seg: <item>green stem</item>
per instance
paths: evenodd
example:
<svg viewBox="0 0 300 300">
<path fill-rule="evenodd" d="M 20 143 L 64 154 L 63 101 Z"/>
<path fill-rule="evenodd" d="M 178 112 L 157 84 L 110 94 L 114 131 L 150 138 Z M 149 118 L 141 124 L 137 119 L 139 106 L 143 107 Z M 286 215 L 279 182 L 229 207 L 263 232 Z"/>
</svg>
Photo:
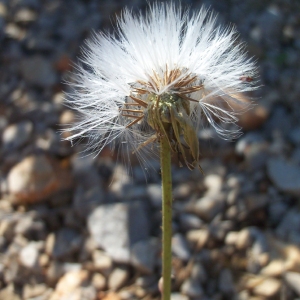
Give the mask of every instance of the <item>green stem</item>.
<svg viewBox="0 0 300 300">
<path fill-rule="evenodd" d="M 163 285 L 162 300 L 170 300 L 171 288 L 171 260 L 172 256 L 171 251 L 172 227 L 172 187 L 171 164 L 171 150 L 167 138 L 162 137 L 160 145 L 161 172 L 162 182 L 162 247 L 163 252 L 162 257 L 162 262 L 163 266 L 162 271 Z"/>
</svg>

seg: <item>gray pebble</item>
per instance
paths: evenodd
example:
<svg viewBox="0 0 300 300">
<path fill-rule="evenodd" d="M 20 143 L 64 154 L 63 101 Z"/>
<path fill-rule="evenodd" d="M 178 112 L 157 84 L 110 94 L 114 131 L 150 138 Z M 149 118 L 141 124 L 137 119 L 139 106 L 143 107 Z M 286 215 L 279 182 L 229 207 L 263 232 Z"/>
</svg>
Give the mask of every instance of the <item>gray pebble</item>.
<svg viewBox="0 0 300 300">
<path fill-rule="evenodd" d="M 197 216 L 193 214 L 185 213 L 180 212 L 179 217 L 180 228 L 183 230 L 200 229 L 203 224 L 203 221 Z"/>
<path fill-rule="evenodd" d="M 202 219 L 209 222 L 210 221 L 219 213 L 224 209 L 225 205 L 225 199 L 224 199 L 221 194 L 219 197 L 215 196 L 215 197 L 204 196 L 204 197 L 199 199 L 188 207 L 188 211 L 192 212 L 199 216 Z"/>
<path fill-rule="evenodd" d="M 191 254 L 190 251 L 188 244 L 185 238 L 182 234 L 178 233 L 176 233 L 172 238 L 172 251 L 175 256 L 185 261 L 187 261 L 190 257 Z"/>
<path fill-rule="evenodd" d="M 130 261 L 130 249 L 133 244 L 141 240 L 148 238 L 149 230 L 149 224 L 148 215 L 145 209 L 145 205 L 140 200 L 128 203 L 119 203 L 99 206 L 88 216 L 88 227 L 92 237 L 97 242 L 98 246 L 104 249 L 115 261 L 129 263 Z"/>
</svg>

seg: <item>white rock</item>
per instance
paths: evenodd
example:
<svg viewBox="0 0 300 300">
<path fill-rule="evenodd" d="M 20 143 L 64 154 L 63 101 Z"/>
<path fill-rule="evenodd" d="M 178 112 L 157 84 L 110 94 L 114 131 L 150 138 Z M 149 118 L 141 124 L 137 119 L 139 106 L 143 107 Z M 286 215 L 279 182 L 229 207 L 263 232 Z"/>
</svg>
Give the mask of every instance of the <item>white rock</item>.
<svg viewBox="0 0 300 300">
<path fill-rule="evenodd" d="M 31 242 L 20 251 L 19 258 L 20 262 L 24 267 L 31 268 L 31 269 L 36 267 L 38 263 L 39 251 L 39 243 L 33 242 Z"/>
<path fill-rule="evenodd" d="M 223 180 L 221 176 L 216 174 L 209 174 L 211 175 L 207 175 L 204 180 L 204 183 L 208 190 L 207 189 L 206 195 L 214 195 L 218 194 L 221 190 L 222 188 Z"/>
<path fill-rule="evenodd" d="M 108 288 L 114 290 L 116 290 L 124 286 L 126 283 L 129 277 L 129 272 L 126 268 L 122 268 L 118 267 L 120 268 L 115 268 L 110 275 L 108 281 Z"/>
</svg>

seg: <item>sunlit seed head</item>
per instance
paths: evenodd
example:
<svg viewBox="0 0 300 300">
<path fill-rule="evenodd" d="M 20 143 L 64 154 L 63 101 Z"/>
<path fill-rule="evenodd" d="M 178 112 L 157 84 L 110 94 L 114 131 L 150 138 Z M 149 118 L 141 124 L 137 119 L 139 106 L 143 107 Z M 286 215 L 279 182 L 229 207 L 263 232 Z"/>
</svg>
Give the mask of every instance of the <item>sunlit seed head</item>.
<svg viewBox="0 0 300 300">
<path fill-rule="evenodd" d="M 192 168 L 198 159 L 199 151 L 197 132 L 208 123 L 214 128 L 218 135 L 225 139 L 237 138 L 241 133 L 237 124 L 239 111 L 235 108 L 246 107 L 240 96 L 240 94 L 256 89 L 256 66 L 247 56 L 243 45 L 238 42 L 236 31 L 232 26 L 225 28 L 216 25 L 216 17 L 205 9 L 197 11 L 184 10 L 178 5 L 167 3 L 151 3 L 145 17 L 125 9 L 118 20 L 115 35 L 101 33 L 96 35 L 87 43 L 87 47 L 84 51 L 83 66 L 79 66 L 73 92 L 68 95 L 67 103 L 81 114 L 83 120 L 69 128 L 75 133 L 67 139 L 73 141 L 84 136 L 88 141 L 88 150 L 98 153 L 107 145 L 115 141 L 121 141 L 121 145 L 140 154 L 150 145 L 159 145 L 161 135 L 167 136 L 172 151 L 182 154 L 185 163 Z M 186 152 L 191 152 L 191 160 Z M 142 156 L 142 162 L 146 161 Z"/>
</svg>

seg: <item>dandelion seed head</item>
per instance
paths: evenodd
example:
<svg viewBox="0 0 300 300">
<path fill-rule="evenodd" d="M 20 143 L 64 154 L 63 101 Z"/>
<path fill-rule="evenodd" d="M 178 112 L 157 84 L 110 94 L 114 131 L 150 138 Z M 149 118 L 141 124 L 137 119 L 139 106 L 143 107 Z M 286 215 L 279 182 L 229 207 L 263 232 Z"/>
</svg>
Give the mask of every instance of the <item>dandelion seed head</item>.
<svg viewBox="0 0 300 300">
<path fill-rule="evenodd" d="M 85 136 L 88 140 L 88 150 L 98 153 L 108 144 L 119 141 L 122 146 L 140 154 L 150 145 L 159 144 L 161 136 L 167 137 L 172 151 L 181 153 L 187 166 L 193 168 L 197 164 L 199 153 L 197 133 L 206 120 L 223 139 L 236 138 L 240 133 L 240 129 L 236 124 L 238 120 L 237 116 L 245 105 L 240 96 L 244 92 L 250 91 L 256 88 L 256 68 L 252 60 L 248 58 L 243 45 L 237 41 L 238 36 L 233 26 L 225 28 L 216 25 L 216 16 L 204 8 L 191 14 L 189 9 L 185 10 L 173 3 L 155 3 L 149 5 L 146 15 L 134 14 L 126 8 L 118 19 L 115 34 L 99 33 L 89 40 L 83 54 L 82 65 L 78 66 L 74 90 L 66 98 L 67 103 L 82 115 L 81 121 L 68 129 L 75 133 L 66 139 L 73 140 Z M 187 150 L 191 155 L 191 160 L 186 154 Z"/>
</svg>

